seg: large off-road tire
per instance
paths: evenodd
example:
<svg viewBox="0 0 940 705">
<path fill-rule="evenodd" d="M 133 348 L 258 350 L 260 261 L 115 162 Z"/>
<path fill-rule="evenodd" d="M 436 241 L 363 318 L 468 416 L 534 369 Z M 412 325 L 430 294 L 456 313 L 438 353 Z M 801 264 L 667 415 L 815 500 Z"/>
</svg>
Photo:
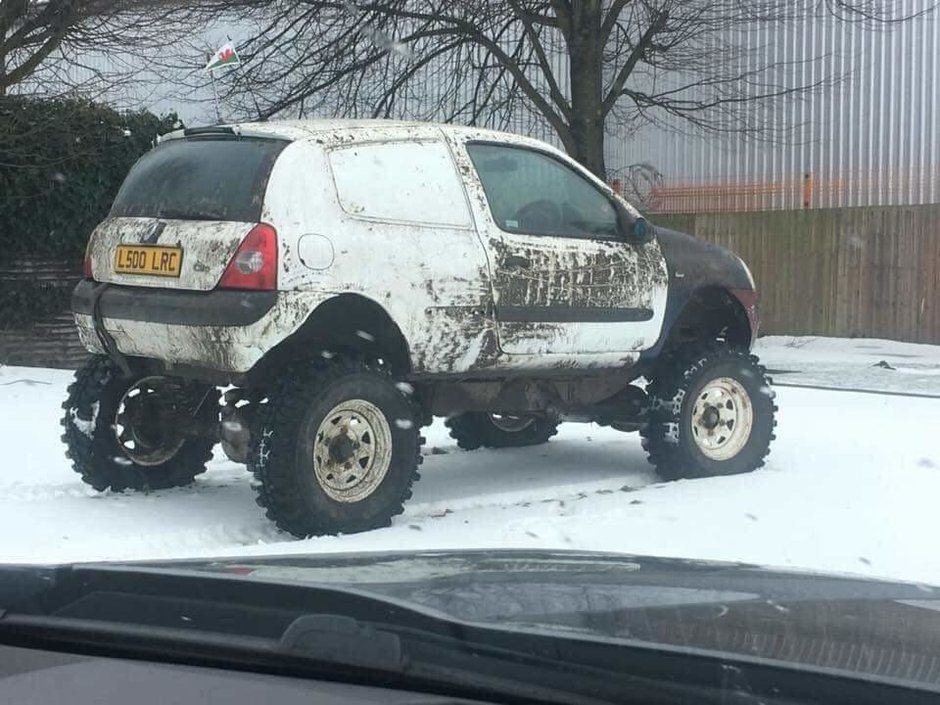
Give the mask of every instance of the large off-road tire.
<svg viewBox="0 0 940 705">
<path fill-rule="evenodd" d="M 197 475 L 205 472 L 215 442 L 211 438 L 193 437 L 185 433 L 197 426 L 209 428 L 219 415 L 219 393 L 215 388 L 195 383 L 149 376 L 139 372 L 128 378 L 105 356 L 93 356 L 76 374 L 63 407 L 65 413 L 61 423 L 65 431 L 62 437 L 74 469 L 86 483 L 99 491 L 154 490 L 190 485 Z M 156 413 L 157 404 L 174 406 L 182 405 L 184 417 L 171 424 L 166 422 L 167 415 Z"/>
<path fill-rule="evenodd" d="M 399 388 L 385 371 L 361 361 L 336 360 L 290 369 L 277 382 L 266 403 L 260 405 L 248 455 L 248 466 L 256 480 L 257 502 L 278 527 L 298 537 L 361 532 L 390 525 L 391 519 L 402 512 L 404 502 L 411 497 L 412 483 L 419 478 L 417 468 L 421 461 L 418 416 L 410 396 Z"/>
<path fill-rule="evenodd" d="M 756 357 L 743 350 L 715 345 L 681 350 L 663 359 L 647 388 L 650 404 L 650 423 L 641 433 L 649 459 L 663 479 L 697 478 L 747 473 L 762 466 L 774 439 L 776 405 L 770 379 Z"/>
<path fill-rule="evenodd" d="M 468 412 L 447 419 L 445 423 L 448 428 L 451 436 L 462 450 L 475 450 L 481 447 L 492 448 L 526 447 L 545 443 L 552 437 L 557 434 L 558 422 L 550 418 L 536 415 L 526 416 L 516 416 L 498 415 L 481 412 Z"/>
</svg>

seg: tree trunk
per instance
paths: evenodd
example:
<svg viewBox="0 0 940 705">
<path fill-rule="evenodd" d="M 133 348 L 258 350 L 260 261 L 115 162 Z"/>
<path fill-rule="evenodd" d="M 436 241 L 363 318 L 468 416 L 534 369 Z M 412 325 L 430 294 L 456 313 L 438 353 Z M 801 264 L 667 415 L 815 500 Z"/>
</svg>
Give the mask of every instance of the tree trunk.
<svg viewBox="0 0 940 705">
<path fill-rule="evenodd" d="M 0 96 L 4 96 L 6 92 L 6 59 L 7 49 L 6 45 L 7 35 L 9 30 L 8 23 L 4 15 L 4 13 L 0 12 Z"/>
<path fill-rule="evenodd" d="M 603 48 L 600 44 L 602 17 L 602 0 L 583 0 L 572 4 L 572 24 L 568 42 L 570 69 L 572 111 L 568 147 L 570 155 L 600 178 L 606 180 L 606 167 L 604 155 L 604 117 L 602 108 L 603 74 Z"/>
</svg>

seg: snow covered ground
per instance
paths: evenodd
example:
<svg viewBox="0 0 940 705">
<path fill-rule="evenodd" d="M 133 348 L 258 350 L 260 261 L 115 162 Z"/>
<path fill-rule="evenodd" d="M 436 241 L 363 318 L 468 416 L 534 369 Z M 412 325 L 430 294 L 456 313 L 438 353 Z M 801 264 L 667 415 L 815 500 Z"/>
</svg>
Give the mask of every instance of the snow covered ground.
<svg viewBox="0 0 940 705">
<path fill-rule="evenodd" d="M 0 368 L 0 443 L 4 449 L 0 469 L 0 562 L 44 562 L 307 552 L 488 547 L 525 548 L 569 548 L 740 561 L 779 566 L 892 577 L 940 585 L 940 554 L 933 540 L 940 534 L 940 439 L 937 435 L 940 400 L 789 388 L 779 389 L 779 436 L 766 468 L 747 476 L 661 483 L 647 464 L 638 437 L 592 426 L 566 425 L 548 445 L 532 449 L 464 452 L 457 449 L 440 423 L 427 430 L 426 459 L 414 498 L 390 528 L 359 535 L 296 541 L 273 528 L 254 503 L 248 475 L 241 467 L 219 458 L 194 487 L 142 495 L 96 494 L 71 473 L 60 442 L 59 408 L 70 373 L 45 369 Z M 800 352 L 833 354 L 832 364 L 864 371 L 869 350 L 845 340 L 846 354 L 810 343 L 787 346 L 762 343 L 771 366 L 810 367 Z M 929 348 L 921 359 L 940 360 L 940 348 Z M 920 382 L 907 384 L 907 390 L 924 391 Z M 882 354 L 875 360 L 910 360 Z"/>
<path fill-rule="evenodd" d="M 840 339 L 828 338 L 768 336 L 759 340 L 755 350 L 767 367 L 772 370 L 775 381 L 784 384 L 812 385 L 882 391 L 925 394 L 940 396 L 940 346 L 924 345 L 874 339 Z"/>
</svg>

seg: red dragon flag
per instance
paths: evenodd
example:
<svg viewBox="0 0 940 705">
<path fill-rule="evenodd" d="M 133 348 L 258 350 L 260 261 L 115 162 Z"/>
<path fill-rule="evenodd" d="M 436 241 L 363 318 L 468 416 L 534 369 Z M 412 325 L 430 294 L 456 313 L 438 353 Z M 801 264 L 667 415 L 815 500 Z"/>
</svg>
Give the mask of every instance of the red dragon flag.
<svg viewBox="0 0 940 705">
<path fill-rule="evenodd" d="M 205 70 L 209 72 L 220 68 L 240 65 L 240 59 L 232 43 L 227 42 L 216 52 L 206 65 Z"/>
</svg>

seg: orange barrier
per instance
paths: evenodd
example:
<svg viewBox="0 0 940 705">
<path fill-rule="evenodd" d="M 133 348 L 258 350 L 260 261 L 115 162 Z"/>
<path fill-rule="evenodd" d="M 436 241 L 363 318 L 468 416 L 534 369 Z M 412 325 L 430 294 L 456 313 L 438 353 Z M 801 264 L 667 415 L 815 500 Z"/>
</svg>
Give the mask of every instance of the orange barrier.
<svg viewBox="0 0 940 705">
<path fill-rule="evenodd" d="M 920 205 L 940 202 L 940 168 L 920 171 L 910 170 L 904 171 L 890 170 L 833 177 L 826 177 L 810 172 L 789 180 L 691 183 L 676 182 L 657 185 L 650 190 L 647 210 L 654 213 L 733 212 L 884 205 Z"/>
</svg>

